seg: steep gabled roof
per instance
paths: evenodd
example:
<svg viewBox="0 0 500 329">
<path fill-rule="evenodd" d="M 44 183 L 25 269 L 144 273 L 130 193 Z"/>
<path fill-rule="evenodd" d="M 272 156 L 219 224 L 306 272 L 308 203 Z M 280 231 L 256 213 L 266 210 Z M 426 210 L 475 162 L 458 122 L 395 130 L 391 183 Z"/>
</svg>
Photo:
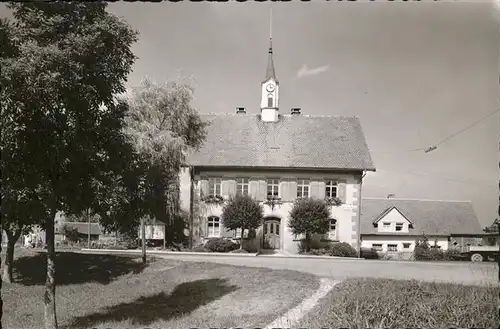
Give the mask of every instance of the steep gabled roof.
<svg viewBox="0 0 500 329">
<path fill-rule="evenodd" d="M 377 223 L 389 213 L 393 210 L 395 210 L 411 224 L 413 224 L 413 222 L 409 219 L 395 206 L 392 206 L 388 208 L 373 221 L 373 225 Z"/>
<path fill-rule="evenodd" d="M 214 114 L 212 115 L 202 115 L 202 120 L 209 123 L 207 137 L 203 145 L 198 152 L 192 152 L 187 155 L 187 165 L 217 167 L 245 167 L 330 169 L 353 170 L 375 170 L 358 117 L 326 116 L 294 115 L 280 115 L 278 122 L 262 122 L 260 115 L 240 114 Z"/>
<path fill-rule="evenodd" d="M 395 207 L 407 218 L 413 222 L 413 229 L 410 229 L 410 234 L 442 235 L 444 236 L 465 234 L 483 234 L 481 227 L 473 209 L 471 202 L 467 201 L 418 200 L 412 199 L 399 199 L 363 198 L 361 205 L 361 235 L 369 234 L 394 235 L 394 233 L 379 233 L 377 228 L 374 225 L 374 221 L 390 208 Z M 404 235 L 409 233 L 396 232 L 400 235 Z"/>
</svg>

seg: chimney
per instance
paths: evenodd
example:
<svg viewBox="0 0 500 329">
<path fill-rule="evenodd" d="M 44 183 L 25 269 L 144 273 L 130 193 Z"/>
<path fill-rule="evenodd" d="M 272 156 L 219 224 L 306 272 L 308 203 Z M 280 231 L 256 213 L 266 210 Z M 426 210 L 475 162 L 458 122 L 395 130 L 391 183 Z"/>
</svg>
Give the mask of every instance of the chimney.
<svg viewBox="0 0 500 329">
<path fill-rule="evenodd" d="M 292 108 L 291 110 L 291 114 L 294 115 L 300 115 L 301 111 L 301 108 Z"/>
<path fill-rule="evenodd" d="M 237 107 L 236 110 L 236 114 L 246 114 L 246 109 L 243 107 Z"/>
</svg>

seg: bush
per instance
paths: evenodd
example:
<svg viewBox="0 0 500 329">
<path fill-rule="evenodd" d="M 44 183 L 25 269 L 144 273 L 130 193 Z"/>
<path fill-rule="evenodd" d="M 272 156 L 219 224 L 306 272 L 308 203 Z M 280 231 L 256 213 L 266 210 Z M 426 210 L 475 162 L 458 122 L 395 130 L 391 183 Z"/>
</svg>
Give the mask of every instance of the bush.
<svg viewBox="0 0 500 329">
<path fill-rule="evenodd" d="M 308 254 L 315 255 L 329 255 L 330 251 L 329 249 L 324 248 L 321 248 L 317 249 L 311 249 Z"/>
<path fill-rule="evenodd" d="M 443 256 L 445 261 L 457 260 L 461 258 L 461 254 L 459 250 L 455 249 L 449 249 L 445 251 L 444 250 Z"/>
<path fill-rule="evenodd" d="M 357 252 L 350 244 L 343 242 L 339 242 L 341 243 L 336 243 L 331 246 L 329 253 L 331 256 L 342 257 L 357 257 Z"/>
<path fill-rule="evenodd" d="M 379 259 L 379 256 L 375 248 L 362 248 L 361 251 L 361 258 L 368 259 Z"/>
<path fill-rule="evenodd" d="M 239 248 L 239 244 L 235 243 L 230 240 L 221 238 L 214 238 L 216 239 L 211 239 L 206 243 L 205 248 L 213 252 L 229 252 Z"/>
<path fill-rule="evenodd" d="M 247 250 L 243 249 L 238 249 L 230 251 L 230 253 L 249 253 Z"/>
<path fill-rule="evenodd" d="M 414 250 L 414 259 L 417 261 L 429 261 L 444 260 L 445 258 L 444 253 L 441 249 L 437 248 L 430 248 L 426 249 L 421 247 L 422 246 L 416 246 Z"/>
</svg>

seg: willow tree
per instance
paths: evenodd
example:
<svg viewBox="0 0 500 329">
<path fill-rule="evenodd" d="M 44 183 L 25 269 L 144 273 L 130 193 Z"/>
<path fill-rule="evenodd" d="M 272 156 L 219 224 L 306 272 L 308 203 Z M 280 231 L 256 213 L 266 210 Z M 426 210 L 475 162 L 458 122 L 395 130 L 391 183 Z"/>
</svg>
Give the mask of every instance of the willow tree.
<svg viewBox="0 0 500 329">
<path fill-rule="evenodd" d="M 206 124 L 201 119 L 197 111 L 192 105 L 194 89 L 190 84 L 181 82 L 172 82 L 159 84 L 148 78 L 144 78 L 139 86 L 131 89 L 124 99 L 128 106 L 124 132 L 133 148 L 133 160 L 131 164 L 135 171 L 126 190 L 135 192 L 126 194 L 135 199 L 137 215 L 147 216 L 163 221 L 167 226 L 167 237 L 173 238 L 173 229 L 174 220 L 180 216 L 179 182 L 180 168 L 184 161 L 186 153 L 198 149 L 204 141 L 206 133 Z"/>
<path fill-rule="evenodd" d="M 111 161 L 115 141 L 121 140 L 121 131 L 123 127 L 124 107 L 114 96 L 125 91 L 124 84 L 135 58 L 130 49 L 131 44 L 137 40 L 137 34 L 126 23 L 106 11 L 107 3 L 65 2 L 29 2 L 8 4 L 13 14 L 13 23 L 8 40 L 14 41 L 18 51 L 13 57 L 2 57 L 2 102 L 8 102 L 1 115 L 9 116 L 15 140 L 22 140 L 19 152 L 8 161 L 27 161 L 26 168 L 34 168 L 36 188 L 32 190 L 31 198 L 41 203 L 48 213 L 41 223 L 46 232 L 47 254 L 47 273 L 44 297 L 45 329 L 57 329 L 55 295 L 54 219 L 57 212 L 76 213 L 88 208 L 95 202 L 101 184 L 100 173 Z M 23 185 L 21 180 L 12 186 Z M 15 175 L 7 178 L 17 179 Z"/>
</svg>

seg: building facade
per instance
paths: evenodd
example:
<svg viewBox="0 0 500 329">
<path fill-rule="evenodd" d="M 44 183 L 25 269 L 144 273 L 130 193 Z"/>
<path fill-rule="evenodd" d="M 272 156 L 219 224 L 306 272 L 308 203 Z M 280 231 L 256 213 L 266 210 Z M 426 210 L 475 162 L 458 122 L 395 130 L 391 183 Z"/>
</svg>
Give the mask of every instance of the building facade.
<svg viewBox="0 0 500 329">
<path fill-rule="evenodd" d="M 244 108 L 237 108 L 235 113 L 202 115 L 202 119 L 208 124 L 206 141 L 198 151 L 188 154 L 186 164 L 181 173 L 181 192 L 182 208 L 190 214 L 190 236 L 194 245 L 206 242 L 209 238 L 222 237 L 241 239 L 241 232 L 228 231 L 224 228 L 221 216 L 224 202 L 237 193 L 249 195 L 263 204 L 265 215 L 264 221 L 257 231 L 257 236 L 252 242 L 256 249 L 275 249 L 297 254 L 301 238 L 292 234 L 288 225 L 290 211 L 296 198 L 317 198 L 329 201 L 339 199 L 342 205 L 331 205 L 330 232 L 324 236 L 315 238 L 326 241 L 343 241 L 358 247 L 359 199 L 363 173 L 375 170 L 358 117 L 322 116 L 304 115 L 299 108 L 292 108 L 289 113 L 281 113 L 279 106 L 279 83 L 274 70 L 272 43 L 270 39 L 267 70 L 261 85 L 260 113 L 251 114 Z"/>
</svg>

